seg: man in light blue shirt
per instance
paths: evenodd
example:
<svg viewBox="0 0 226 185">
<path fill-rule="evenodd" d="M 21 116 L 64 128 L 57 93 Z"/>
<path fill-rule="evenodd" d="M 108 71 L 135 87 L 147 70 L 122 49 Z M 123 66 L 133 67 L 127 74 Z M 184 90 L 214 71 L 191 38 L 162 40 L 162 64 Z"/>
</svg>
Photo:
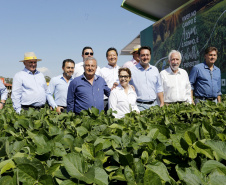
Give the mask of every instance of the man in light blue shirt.
<svg viewBox="0 0 226 185">
<path fill-rule="evenodd" d="M 67 109 L 67 99 L 68 87 L 70 83 L 73 79 L 72 74 L 73 76 L 74 71 L 75 63 L 74 61 L 70 59 L 66 59 L 65 61 L 64 59 L 62 66 L 63 74 L 56 77 L 52 78 L 49 84 L 48 91 L 47 99 L 50 106 L 55 109 L 56 107 L 56 111 L 59 113 Z M 54 99 L 53 97 L 54 95 Z"/>
<path fill-rule="evenodd" d="M 6 87 L 5 86 L 0 79 L 0 93 L 1 97 L 0 108 L 1 109 L 4 107 L 7 97 L 8 92 Z"/>
<path fill-rule="evenodd" d="M 222 96 L 221 89 L 221 72 L 219 68 L 214 65 L 217 59 L 217 55 L 218 51 L 217 48 L 213 47 L 208 47 L 205 51 L 205 62 L 197 65 L 193 67 L 190 73 L 189 78 L 191 85 L 191 89 L 192 102 L 193 100 L 193 93 L 195 97 L 195 104 L 199 102 L 200 100 L 204 101 L 208 100 L 212 101 L 216 103 L 221 101 L 221 94 Z"/>
<path fill-rule="evenodd" d="M 140 63 L 130 68 L 130 69 L 132 73 L 132 78 L 130 82 L 135 88 L 137 95 L 137 104 L 140 111 L 142 111 L 151 107 L 152 106 L 158 105 L 157 100 L 158 97 L 160 102 L 160 106 L 161 108 L 164 104 L 163 93 L 163 89 L 160 76 L 158 69 L 154 66 L 150 65 L 149 63 L 151 59 L 151 48 L 148 46 L 143 46 L 138 50 L 138 54 L 140 59 Z"/>
<path fill-rule="evenodd" d="M 41 108 L 43 108 L 46 102 L 47 88 L 46 80 L 45 79 L 43 74 L 36 70 L 37 66 L 37 61 L 41 61 L 41 59 L 37 59 L 37 58 L 34 52 L 28 52 L 24 54 L 24 59 L 25 60 L 19 61 L 24 63 L 25 67 L 22 71 L 16 73 L 13 79 L 12 95 L 11 97 L 13 102 L 13 106 L 16 112 L 19 113 L 21 112 L 21 109 L 27 110 L 30 108 L 28 107 L 34 108 L 38 110 Z"/>
</svg>

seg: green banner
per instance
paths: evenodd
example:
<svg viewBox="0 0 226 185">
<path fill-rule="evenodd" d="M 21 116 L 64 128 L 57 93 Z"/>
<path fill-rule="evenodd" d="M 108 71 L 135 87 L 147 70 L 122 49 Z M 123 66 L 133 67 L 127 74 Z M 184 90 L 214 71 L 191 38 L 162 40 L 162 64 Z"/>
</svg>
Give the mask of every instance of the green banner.
<svg viewBox="0 0 226 185">
<path fill-rule="evenodd" d="M 151 63 L 157 67 L 160 71 L 168 67 L 168 54 L 172 49 L 179 50 L 182 55 L 182 60 L 181 67 L 188 71 L 188 74 L 193 66 L 202 62 L 204 62 L 204 51 L 208 46 L 213 46 L 218 48 L 218 58 L 215 65 L 221 69 L 222 77 L 222 93 L 226 94 L 226 63 L 225 59 L 226 54 L 225 47 L 225 41 L 226 37 L 225 32 L 226 28 L 225 24 L 226 12 L 226 0 L 195 0 L 173 12 L 159 21 L 154 24 L 150 27 L 146 29 L 141 32 L 141 44 L 146 46 L 148 42 L 152 42 L 148 46 L 152 46 L 152 58 Z M 145 40 L 142 39 L 145 37 Z"/>
</svg>

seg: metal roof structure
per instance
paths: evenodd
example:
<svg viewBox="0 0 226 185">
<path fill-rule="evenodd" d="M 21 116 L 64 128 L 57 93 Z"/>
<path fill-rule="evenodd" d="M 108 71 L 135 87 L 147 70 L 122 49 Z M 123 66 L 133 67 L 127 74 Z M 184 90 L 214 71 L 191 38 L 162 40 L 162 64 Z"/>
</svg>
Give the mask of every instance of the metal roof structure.
<svg viewBox="0 0 226 185">
<path fill-rule="evenodd" d="M 123 0 L 121 7 L 129 11 L 138 15 L 146 18 L 153 21 L 157 21 L 164 17 L 178 8 L 186 3 L 193 1 L 195 0 L 138 0 Z"/>
<path fill-rule="evenodd" d="M 181 6 L 189 2 L 189 3 L 195 0 L 138 0 L 123 0 L 121 7 L 131 12 L 148 19 L 155 22 L 161 19 L 167 15 L 174 11 Z M 140 44 L 140 34 L 122 49 L 120 54 L 123 55 L 130 55 L 130 53 L 135 45 Z"/>
</svg>

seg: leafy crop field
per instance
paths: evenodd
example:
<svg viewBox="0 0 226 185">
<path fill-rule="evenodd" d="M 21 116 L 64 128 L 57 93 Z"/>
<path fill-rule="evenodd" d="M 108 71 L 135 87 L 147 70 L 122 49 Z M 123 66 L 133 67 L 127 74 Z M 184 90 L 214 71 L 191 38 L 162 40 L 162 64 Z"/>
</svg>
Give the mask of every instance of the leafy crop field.
<svg viewBox="0 0 226 185">
<path fill-rule="evenodd" d="M 87 111 L 83 111 L 78 117 L 71 113 L 67 114 L 63 113 L 59 115 L 55 112 L 45 108 L 39 112 L 32 109 L 19 115 L 13 110 L 9 99 L 8 103 L 4 109 L 0 111 L 0 185 L 59 185 L 96 184 L 100 185 L 111 184 L 127 184 L 131 185 L 142 184 L 159 185 L 163 184 L 168 185 L 184 184 L 193 185 L 226 185 L 226 101 L 217 105 L 211 102 L 203 103 L 196 106 L 183 104 L 178 104 L 166 106 L 162 108 L 156 107 L 143 111 L 139 114 L 132 112 L 128 114 L 122 119 L 115 119 L 110 109 L 106 116 L 102 111 L 99 115 L 97 109 L 93 108 Z"/>
</svg>

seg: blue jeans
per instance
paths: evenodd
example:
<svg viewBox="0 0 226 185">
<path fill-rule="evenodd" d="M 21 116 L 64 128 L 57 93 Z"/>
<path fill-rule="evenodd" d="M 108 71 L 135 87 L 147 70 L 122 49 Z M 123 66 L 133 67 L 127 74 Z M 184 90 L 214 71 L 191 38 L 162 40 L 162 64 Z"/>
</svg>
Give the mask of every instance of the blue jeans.
<svg viewBox="0 0 226 185">
<path fill-rule="evenodd" d="M 158 103 L 156 99 L 152 104 L 148 104 L 140 103 L 137 102 L 137 105 L 140 111 L 142 111 L 148 109 L 153 106 L 158 105 Z"/>
</svg>

